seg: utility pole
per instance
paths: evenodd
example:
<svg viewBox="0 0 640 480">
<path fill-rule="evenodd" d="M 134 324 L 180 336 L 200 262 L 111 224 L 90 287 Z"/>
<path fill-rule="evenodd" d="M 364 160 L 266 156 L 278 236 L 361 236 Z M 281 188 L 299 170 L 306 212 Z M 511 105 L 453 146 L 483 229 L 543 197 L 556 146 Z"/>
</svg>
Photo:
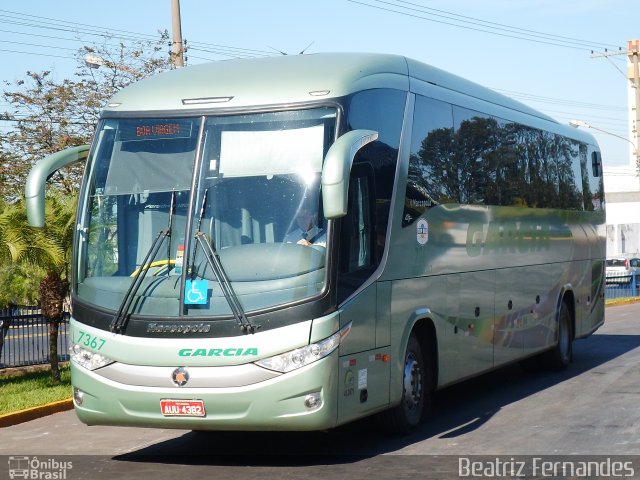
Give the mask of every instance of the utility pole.
<svg viewBox="0 0 640 480">
<path fill-rule="evenodd" d="M 184 53 L 181 29 L 180 6 L 179 0 L 172 0 L 172 43 L 170 57 L 171 55 L 171 64 L 176 68 L 184 67 Z"/>
<path fill-rule="evenodd" d="M 631 71 L 623 74 L 631 82 L 631 86 L 634 90 L 634 105 L 635 117 L 632 121 L 630 137 L 634 137 L 635 142 L 629 141 L 634 147 L 635 164 L 637 175 L 640 178 L 640 70 L 639 66 L 640 44 L 640 40 L 629 40 L 626 53 L 631 63 Z M 591 58 L 598 58 L 615 56 L 625 54 L 621 47 L 618 51 L 606 51 L 603 53 L 596 54 L 592 52 Z"/>
<path fill-rule="evenodd" d="M 629 41 L 627 54 L 632 65 L 633 69 L 633 88 L 635 88 L 635 100 L 634 104 L 635 110 L 635 123 L 633 127 L 633 130 L 635 134 L 636 156 L 636 169 L 640 175 L 640 69 L 639 65 L 640 47 L 640 40 Z"/>
</svg>

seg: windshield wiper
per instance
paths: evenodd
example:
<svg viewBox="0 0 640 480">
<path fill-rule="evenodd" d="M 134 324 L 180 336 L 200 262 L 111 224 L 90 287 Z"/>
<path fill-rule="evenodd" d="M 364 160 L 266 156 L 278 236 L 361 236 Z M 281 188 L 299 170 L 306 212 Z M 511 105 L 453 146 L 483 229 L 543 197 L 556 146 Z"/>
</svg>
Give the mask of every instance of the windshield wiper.
<svg viewBox="0 0 640 480">
<path fill-rule="evenodd" d="M 247 318 L 243 308 L 233 288 L 214 247 L 207 240 L 206 236 L 201 230 L 201 225 L 204 214 L 206 203 L 208 197 L 209 189 L 206 189 L 204 194 L 196 231 L 195 236 L 198 243 L 194 246 L 191 265 L 191 269 L 192 280 L 195 275 L 195 264 L 197 245 L 199 244 L 202 248 L 208 263 L 209 264 L 231 310 L 241 330 L 245 334 L 254 333 L 259 326 L 253 325 Z"/>
<path fill-rule="evenodd" d="M 134 278 L 124 296 L 117 313 L 110 324 L 110 330 L 115 333 L 121 333 L 125 328 L 129 318 L 129 313 L 133 302 L 138 291 L 144 280 L 148 271 L 151 267 L 151 263 L 156 256 L 166 238 L 171 236 L 173 216 L 173 211 L 175 203 L 175 191 L 172 191 L 171 202 L 169 217 L 168 227 L 160 231 L 152 243 L 143 261 L 141 266 L 135 273 Z"/>
<path fill-rule="evenodd" d="M 210 266 L 228 304 L 241 330 L 245 334 L 254 333 L 257 327 L 248 320 L 236 294 L 235 293 L 228 277 L 213 246 L 208 242 L 204 233 L 198 230 L 195 235 L 196 240 L 203 250 L 208 263 Z"/>
</svg>

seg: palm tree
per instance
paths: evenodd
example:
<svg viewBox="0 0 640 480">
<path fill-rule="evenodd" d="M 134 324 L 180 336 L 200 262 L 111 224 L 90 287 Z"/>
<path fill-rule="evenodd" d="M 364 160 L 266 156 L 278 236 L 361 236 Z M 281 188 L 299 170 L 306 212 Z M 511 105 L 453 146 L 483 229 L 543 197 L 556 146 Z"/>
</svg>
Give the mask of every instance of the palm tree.
<svg viewBox="0 0 640 480">
<path fill-rule="evenodd" d="M 49 326 L 49 353 L 51 365 L 51 376 L 53 384 L 58 384 L 60 380 L 57 345 L 59 325 L 64 315 L 64 304 L 69 292 L 70 269 L 77 197 L 73 196 L 52 193 L 47 199 L 45 228 L 43 234 L 42 243 L 38 247 L 47 252 L 46 256 L 42 256 L 43 263 L 39 263 L 47 272 L 39 287 L 39 300 L 43 315 Z"/>
<path fill-rule="evenodd" d="M 18 263 L 24 256 L 28 248 L 29 240 L 23 233 L 24 223 L 20 217 L 20 207 L 15 204 L 7 204 L 0 200 L 0 285 L 2 285 L 2 291 L 0 291 L 0 307 L 4 308 L 7 307 L 13 310 L 13 306 L 18 302 L 14 291 L 9 288 L 5 288 L 7 283 L 11 286 L 15 285 L 13 279 L 20 268 Z M 0 332 L 0 354 L 2 351 L 5 337 L 11 325 L 11 318 L 3 320 Z"/>
<path fill-rule="evenodd" d="M 57 344 L 59 325 L 64 313 L 64 302 L 69 292 L 69 275 L 76 201 L 76 196 L 65 196 L 52 192 L 46 200 L 46 228 L 36 229 L 28 226 L 23 202 L 7 206 L 0 215 L 0 260 L 7 260 L 36 270 L 43 269 L 46 273 L 39 286 L 39 303 L 45 319 L 49 325 L 49 354 L 51 366 L 51 378 L 54 385 L 60 383 Z"/>
</svg>

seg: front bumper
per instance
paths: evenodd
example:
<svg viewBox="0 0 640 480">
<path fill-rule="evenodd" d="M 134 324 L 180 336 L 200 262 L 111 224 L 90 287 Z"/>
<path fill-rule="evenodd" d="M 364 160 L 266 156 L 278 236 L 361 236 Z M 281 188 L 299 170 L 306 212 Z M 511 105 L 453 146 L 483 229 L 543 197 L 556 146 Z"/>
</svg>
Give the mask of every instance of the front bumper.
<svg viewBox="0 0 640 480">
<path fill-rule="evenodd" d="M 337 426 L 338 351 L 335 351 L 327 357 L 297 370 L 249 385 L 226 387 L 221 386 L 188 388 L 183 387 L 131 385 L 108 378 L 100 374 L 100 370 L 90 371 L 71 363 L 73 388 L 81 390 L 83 398 L 81 406 L 74 402 L 77 415 L 81 421 L 89 425 L 115 425 L 199 430 L 322 430 Z M 168 417 L 161 414 L 160 401 L 164 399 L 179 400 L 203 400 L 206 415 L 202 417 Z M 316 392 L 320 393 L 322 404 L 315 408 L 305 407 L 305 397 Z M 219 367 L 222 376 L 231 376 L 233 367 Z M 197 377 L 198 367 L 186 367 Z"/>
</svg>

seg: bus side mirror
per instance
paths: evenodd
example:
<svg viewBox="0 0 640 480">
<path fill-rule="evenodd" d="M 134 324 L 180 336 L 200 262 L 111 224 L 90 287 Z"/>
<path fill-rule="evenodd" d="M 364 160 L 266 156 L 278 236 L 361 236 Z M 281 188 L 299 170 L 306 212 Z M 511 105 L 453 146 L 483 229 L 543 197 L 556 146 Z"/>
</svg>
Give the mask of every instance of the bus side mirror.
<svg viewBox="0 0 640 480">
<path fill-rule="evenodd" d="M 347 209 L 350 171 L 356 154 L 362 147 L 378 139 L 378 132 L 363 129 L 348 132 L 337 139 L 335 143 L 329 148 L 323 166 L 321 180 L 324 216 L 328 219 L 336 219 L 346 215 Z"/>
<path fill-rule="evenodd" d="M 36 163 L 28 175 L 25 187 L 25 197 L 28 222 L 30 226 L 40 228 L 44 227 L 45 212 L 45 186 L 46 182 L 51 175 L 61 168 L 69 164 L 87 159 L 90 145 L 82 145 L 66 149 L 47 156 Z"/>
</svg>

